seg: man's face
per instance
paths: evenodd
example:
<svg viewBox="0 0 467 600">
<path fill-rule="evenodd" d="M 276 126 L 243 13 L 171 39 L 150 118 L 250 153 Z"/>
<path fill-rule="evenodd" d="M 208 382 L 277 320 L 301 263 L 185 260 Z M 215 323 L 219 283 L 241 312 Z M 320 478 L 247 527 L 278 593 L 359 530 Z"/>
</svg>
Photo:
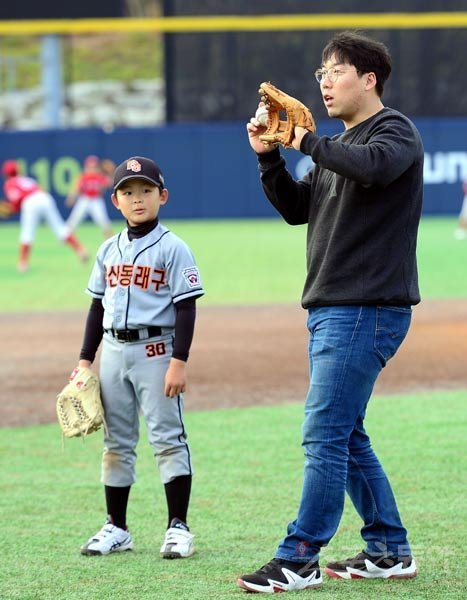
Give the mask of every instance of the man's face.
<svg viewBox="0 0 467 600">
<path fill-rule="evenodd" d="M 340 119 L 345 122 L 352 121 L 361 109 L 365 96 L 366 79 L 364 74 L 357 72 L 355 66 L 347 63 L 340 62 L 333 56 L 320 68 L 326 75 L 320 83 L 320 87 L 324 103 L 330 117 Z"/>
</svg>

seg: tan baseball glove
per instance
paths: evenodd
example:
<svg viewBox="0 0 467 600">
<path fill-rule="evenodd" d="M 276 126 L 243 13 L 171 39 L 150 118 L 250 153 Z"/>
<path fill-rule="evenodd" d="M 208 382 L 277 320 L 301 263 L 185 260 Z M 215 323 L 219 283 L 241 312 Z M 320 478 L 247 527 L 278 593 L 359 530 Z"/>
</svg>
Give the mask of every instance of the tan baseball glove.
<svg viewBox="0 0 467 600">
<path fill-rule="evenodd" d="M 268 82 L 262 82 L 258 91 L 261 96 L 261 100 L 265 103 L 268 112 L 267 127 L 265 132 L 258 137 L 267 146 L 279 143 L 286 148 L 292 147 L 292 141 L 294 137 L 294 130 L 295 126 L 300 126 L 314 133 L 316 129 L 315 123 L 312 115 L 310 111 L 305 105 L 295 98 L 285 93 Z M 286 120 L 281 120 L 281 111 L 285 114 Z"/>
<path fill-rule="evenodd" d="M 96 374 L 89 368 L 77 367 L 70 376 L 69 382 L 57 396 L 56 405 L 57 417 L 63 433 L 64 437 L 74 437 L 85 436 L 99 429 L 105 423 L 103 406 L 101 401 L 99 380 Z"/>
<path fill-rule="evenodd" d="M 13 212 L 12 206 L 11 203 L 5 200 L 0 200 L 0 218 L 5 219 L 10 217 Z"/>
</svg>

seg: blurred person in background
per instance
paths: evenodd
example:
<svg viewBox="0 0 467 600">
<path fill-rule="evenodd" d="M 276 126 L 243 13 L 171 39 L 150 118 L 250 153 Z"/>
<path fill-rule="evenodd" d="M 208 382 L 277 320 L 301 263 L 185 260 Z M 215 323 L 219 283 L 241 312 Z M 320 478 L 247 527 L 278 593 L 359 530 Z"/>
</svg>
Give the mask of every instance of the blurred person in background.
<svg viewBox="0 0 467 600">
<path fill-rule="evenodd" d="M 66 223 L 73 232 L 83 220 L 88 216 L 100 227 L 105 238 L 111 237 L 113 233 L 104 198 L 104 191 L 111 186 L 112 182 L 110 175 L 102 171 L 101 163 L 98 157 L 94 155 L 89 155 L 84 162 L 84 169 L 76 182 L 73 190 L 68 196 L 65 202 L 67 207 L 73 207 Z"/>
<path fill-rule="evenodd" d="M 11 207 L 11 215 L 20 212 L 20 239 L 19 258 L 17 267 L 20 272 L 28 271 L 31 248 L 34 242 L 37 228 L 42 221 L 46 221 L 58 239 L 71 247 L 82 262 L 88 262 L 89 254 L 85 248 L 73 234 L 61 216 L 54 199 L 49 193 L 41 189 L 36 180 L 30 177 L 21 175 L 18 163 L 13 160 L 8 160 L 3 163 L 2 170 L 4 181 L 4 197 Z"/>
<path fill-rule="evenodd" d="M 454 233 L 454 237 L 459 240 L 463 240 L 467 238 L 467 179 L 463 183 L 463 201 L 460 213 L 458 219 L 458 226 Z"/>
</svg>

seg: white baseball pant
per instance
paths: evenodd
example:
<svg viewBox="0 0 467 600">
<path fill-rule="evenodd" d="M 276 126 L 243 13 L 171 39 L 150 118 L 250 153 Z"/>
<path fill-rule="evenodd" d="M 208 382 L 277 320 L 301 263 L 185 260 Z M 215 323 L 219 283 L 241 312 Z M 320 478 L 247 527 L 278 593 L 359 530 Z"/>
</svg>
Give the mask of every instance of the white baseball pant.
<svg viewBox="0 0 467 600">
<path fill-rule="evenodd" d="M 52 196 L 48 193 L 44 191 L 38 191 L 29 195 L 23 202 L 21 206 L 20 223 L 20 243 L 30 245 L 34 241 L 37 228 L 41 221 L 46 221 L 51 228 L 58 239 L 63 241 L 69 236 L 70 230 L 63 220 Z"/>
<path fill-rule="evenodd" d="M 76 201 L 67 220 L 67 224 L 71 230 L 75 230 L 80 223 L 89 215 L 93 221 L 103 229 L 108 229 L 110 226 L 110 220 L 106 209 L 105 200 L 101 197 L 90 199 L 86 196 L 79 196 Z"/>
</svg>

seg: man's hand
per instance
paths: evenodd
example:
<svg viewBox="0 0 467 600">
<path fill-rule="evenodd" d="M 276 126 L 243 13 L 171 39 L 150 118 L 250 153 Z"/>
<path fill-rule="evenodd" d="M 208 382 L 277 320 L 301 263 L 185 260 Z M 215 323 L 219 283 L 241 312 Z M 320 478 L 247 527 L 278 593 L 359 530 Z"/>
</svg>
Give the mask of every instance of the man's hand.
<svg viewBox="0 0 467 600">
<path fill-rule="evenodd" d="M 260 154 L 267 153 L 274 149 L 278 145 L 271 145 L 267 147 L 258 137 L 266 131 L 267 127 L 261 124 L 254 115 L 246 126 L 250 144 L 252 148 L 256 153 Z M 264 102 L 260 102 L 258 107 L 265 106 Z"/>
<path fill-rule="evenodd" d="M 164 392 L 166 396 L 171 398 L 175 397 L 181 393 L 185 392 L 186 386 L 186 364 L 185 362 L 172 357 L 165 378 L 165 387 Z"/>
<path fill-rule="evenodd" d="M 267 110 L 267 126 L 266 131 L 259 136 L 260 140 L 267 146 L 274 145 L 278 143 L 287 148 L 295 147 L 293 143 L 296 127 L 303 128 L 311 132 L 316 132 L 316 126 L 313 117 L 309 108 L 300 101 L 277 88 L 269 82 L 262 82 L 259 88 L 259 92 Z"/>
<path fill-rule="evenodd" d="M 294 137 L 292 141 L 292 145 L 295 150 L 300 151 L 300 147 L 302 140 L 305 135 L 305 134 L 309 133 L 309 130 L 299 126 L 294 127 Z"/>
</svg>

